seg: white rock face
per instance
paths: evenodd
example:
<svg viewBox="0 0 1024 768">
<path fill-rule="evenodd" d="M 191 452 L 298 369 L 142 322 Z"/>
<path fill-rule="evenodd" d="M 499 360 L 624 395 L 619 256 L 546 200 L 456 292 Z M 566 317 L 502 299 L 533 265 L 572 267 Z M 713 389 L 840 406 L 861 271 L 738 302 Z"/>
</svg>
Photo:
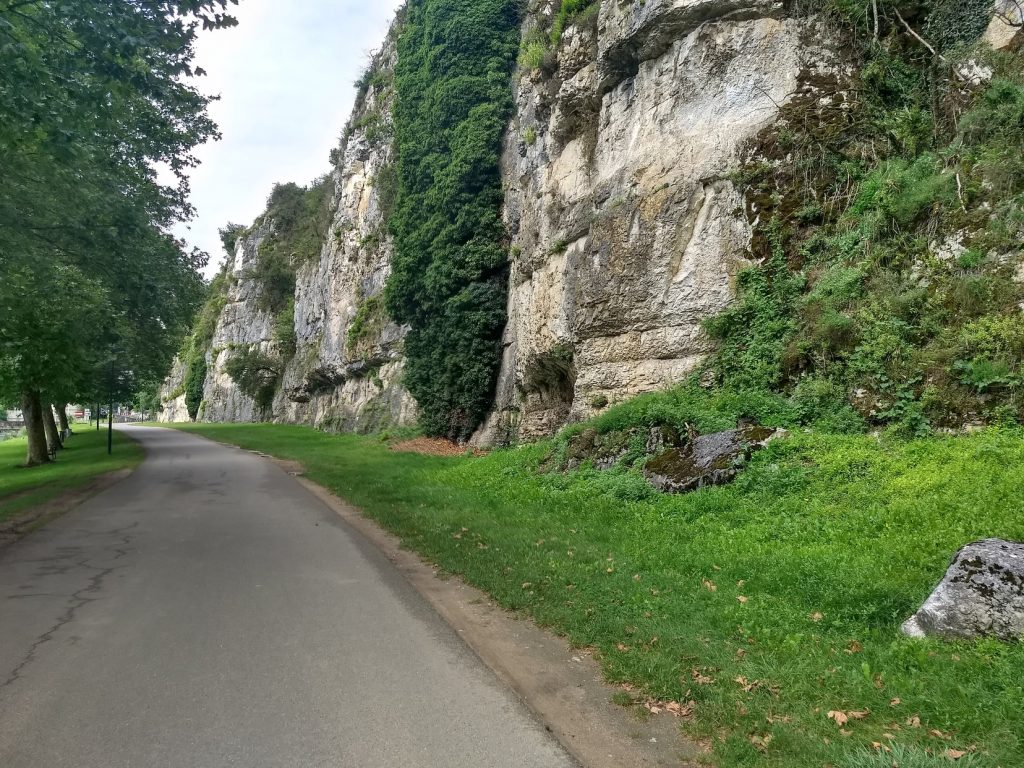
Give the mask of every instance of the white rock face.
<svg viewBox="0 0 1024 768">
<path fill-rule="evenodd" d="M 495 413 L 476 439 L 483 443 L 547 434 L 568 421 L 588 417 L 601 405 L 672 385 L 694 370 L 711 348 L 700 324 L 730 304 L 737 272 L 745 266 L 752 233 L 742 199 L 729 179 L 746 144 L 778 120 L 780 111 L 806 78 L 836 70 L 822 34 L 808 21 L 783 18 L 779 3 L 720 0 L 666 0 L 632 3 L 602 2 L 596 28 L 569 28 L 564 34 L 557 71 L 552 77 L 524 74 L 517 82 L 517 113 L 509 132 L 504 159 L 507 222 L 514 241 L 506 348 Z M 550 8 L 540 2 L 526 22 L 527 33 Z"/>
<path fill-rule="evenodd" d="M 386 186 L 380 182 L 391 164 L 390 119 L 393 90 L 385 86 L 371 87 L 353 118 L 333 175 L 332 220 L 319 258 L 297 268 L 294 317 L 296 351 L 283 368 L 282 384 L 271 408 L 262 412 L 227 374 L 225 364 L 238 347 L 256 348 L 274 358 L 285 359 L 274 339 L 274 316 L 259 307 L 259 285 L 248 276 L 261 244 L 273 231 L 274 221 L 258 222 L 238 243 L 229 270 L 231 278 L 226 305 L 219 318 L 209 358 L 201 421 L 274 421 L 304 423 L 332 429 L 369 430 L 415 422 L 416 404 L 400 384 L 403 363 L 401 352 L 405 330 L 385 319 L 379 295 L 390 272 L 392 244 L 386 229 Z M 371 65 L 375 71 L 393 70 L 396 55 L 393 34 Z M 160 394 L 166 399 L 179 388 L 186 372 L 179 361 Z M 182 396 L 160 415 L 164 421 L 188 420 Z M 377 310 L 364 313 L 364 332 L 350 339 L 349 330 L 361 307 L 367 302 Z"/>
<path fill-rule="evenodd" d="M 393 242 L 387 230 L 389 172 L 393 173 L 391 113 L 394 96 L 391 86 L 371 87 L 351 123 L 351 132 L 343 144 L 341 162 L 334 178 L 333 219 L 319 260 L 300 269 L 297 275 L 295 326 L 298 350 L 285 372 L 282 391 L 273 405 L 277 419 L 339 429 L 364 431 L 416 422 L 415 400 L 401 387 L 403 329 L 384 317 L 381 293 L 391 269 Z M 372 65 L 375 71 L 392 72 L 397 56 L 394 30 Z M 350 329 L 362 306 L 376 309 L 364 312 L 363 333 L 350 337 Z"/>
<path fill-rule="evenodd" d="M 238 347 L 258 347 L 261 352 L 271 354 L 276 351 L 273 339 L 273 315 L 259 307 L 260 286 L 248 276 L 256 259 L 260 245 L 271 232 L 272 224 L 267 222 L 256 225 L 249 233 L 238 240 L 234 257 L 229 267 L 228 299 L 217 324 L 209 357 L 201 420 L 217 422 L 245 422 L 265 420 L 269 415 L 260 412 L 250 397 L 241 392 L 224 370 L 228 360 Z"/>
<path fill-rule="evenodd" d="M 175 357 L 171 371 L 160 389 L 161 409 L 157 415 L 157 421 L 168 423 L 188 422 L 189 418 L 183 390 L 185 376 L 187 371 L 182 361 Z"/>
<path fill-rule="evenodd" d="M 1024 6 L 1016 0 L 996 0 L 993 17 L 985 33 L 984 40 L 996 50 L 1019 50 L 1024 43 Z"/>
</svg>

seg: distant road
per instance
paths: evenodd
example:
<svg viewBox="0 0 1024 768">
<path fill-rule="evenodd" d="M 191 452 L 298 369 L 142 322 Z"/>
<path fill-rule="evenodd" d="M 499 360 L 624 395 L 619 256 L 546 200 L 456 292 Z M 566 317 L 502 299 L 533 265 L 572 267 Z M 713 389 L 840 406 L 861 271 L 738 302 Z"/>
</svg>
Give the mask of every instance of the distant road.
<svg viewBox="0 0 1024 768">
<path fill-rule="evenodd" d="M 0 767 L 11 768 L 563 768 L 574 763 L 382 557 L 284 471 L 253 455 L 172 430 L 122 427 L 146 446 L 147 460 L 128 478 L 42 530 L 0 551 Z"/>
</svg>

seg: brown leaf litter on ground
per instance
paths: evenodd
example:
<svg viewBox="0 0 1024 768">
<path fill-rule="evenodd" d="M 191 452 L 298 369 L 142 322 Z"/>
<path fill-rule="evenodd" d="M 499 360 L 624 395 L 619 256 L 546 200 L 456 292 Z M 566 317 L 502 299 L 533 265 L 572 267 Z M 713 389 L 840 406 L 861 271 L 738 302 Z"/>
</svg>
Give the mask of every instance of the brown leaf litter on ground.
<svg viewBox="0 0 1024 768">
<path fill-rule="evenodd" d="M 390 447 L 393 452 L 409 452 L 435 456 L 462 456 L 469 452 L 476 456 L 484 455 L 483 451 L 440 438 L 419 437 L 394 443 Z"/>
</svg>

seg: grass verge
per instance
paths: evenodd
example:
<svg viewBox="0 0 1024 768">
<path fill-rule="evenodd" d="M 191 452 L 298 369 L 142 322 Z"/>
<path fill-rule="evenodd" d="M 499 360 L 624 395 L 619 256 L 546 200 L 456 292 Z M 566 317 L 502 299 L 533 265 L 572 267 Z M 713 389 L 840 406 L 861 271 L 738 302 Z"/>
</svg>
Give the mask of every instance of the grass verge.
<svg viewBox="0 0 1024 768">
<path fill-rule="evenodd" d="M 20 513 L 46 502 L 66 492 L 86 484 L 98 476 L 113 471 L 136 466 L 143 459 L 143 450 L 135 442 L 114 431 L 114 454 L 108 457 L 106 430 L 99 432 L 85 424 L 76 425 L 74 435 L 67 441 L 65 449 L 58 453 L 56 462 L 35 468 L 23 468 L 26 451 L 26 438 L 16 438 L 0 442 L 0 523 Z"/>
<path fill-rule="evenodd" d="M 347 498 L 438 565 L 490 593 L 498 602 L 564 634 L 575 644 L 594 648 L 610 681 L 633 683 L 660 698 L 696 702 L 688 732 L 713 744 L 709 761 L 723 768 L 759 766 L 859 768 L 865 766 L 915 766 L 966 765 L 980 767 L 1024 765 L 1024 675 L 1024 646 L 987 641 L 950 643 L 906 640 L 897 630 L 941 578 L 952 552 L 970 540 L 991 536 L 1024 540 L 1024 432 L 993 429 L 966 437 L 935 437 L 906 442 L 799 432 L 759 453 L 735 484 L 682 496 L 648 494 L 636 475 L 582 470 L 564 475 L 538 472 L 552 445 L 545 442 L 474 458 L 394 453 L 374 438 L 329 435 L 293 425 L 181 425 L 189 431 L 305 464 L 310 478 Z"/>
</svg>

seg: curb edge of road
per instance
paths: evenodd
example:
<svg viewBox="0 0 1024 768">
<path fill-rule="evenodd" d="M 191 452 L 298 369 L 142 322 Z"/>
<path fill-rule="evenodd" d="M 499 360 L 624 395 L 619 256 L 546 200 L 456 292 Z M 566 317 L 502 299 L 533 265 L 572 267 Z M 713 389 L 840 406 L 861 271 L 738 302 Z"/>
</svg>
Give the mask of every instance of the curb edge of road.
<svg viewBox="0 0 1024 768">
<path fill-rule="evenodd" d="M 536 718 L 584 768 L 659 768 L 667 766 L 689 766 L 708 749 L 682 735 L 679 720 L 665 713 L 640 719 L 610 700 L 621 688 L 605 682 L 599 664 L 587 649 L 571 649 L 566 640 L 498 606 L 485 592 L 468 585 L 458 576 L 440 576 L 441 570 L 401 545 L 401 540 L 355 506 L 297 472 L 295 463 L 262 454 L 283 469 L 338 515 L 351 528 L 385 557 L 497 677 L 514 691 Z"/>
</svg>

